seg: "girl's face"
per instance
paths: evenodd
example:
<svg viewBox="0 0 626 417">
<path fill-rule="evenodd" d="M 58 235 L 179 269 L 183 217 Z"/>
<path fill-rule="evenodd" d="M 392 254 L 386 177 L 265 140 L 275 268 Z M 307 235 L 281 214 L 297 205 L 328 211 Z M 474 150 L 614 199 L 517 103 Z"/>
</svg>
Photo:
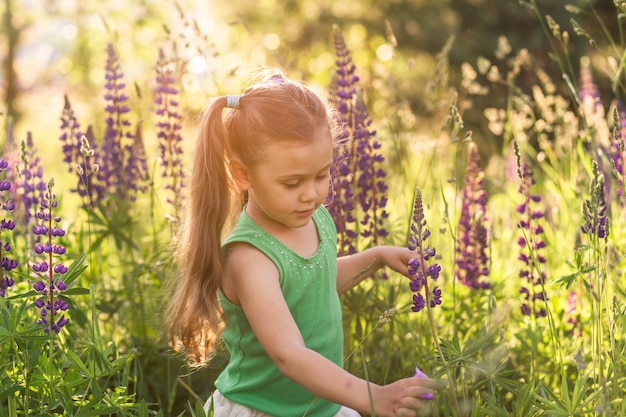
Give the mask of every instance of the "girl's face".
<svg viewBox="0 0 626 417">
<path fill-rule="evenodd" d="M 290 142 L 286 141 L 269 143 L 264 150 L 265 157 L 247 171 L 248 179 L 248 214 L 259 224 L 267 230 L 283 230 L 283 228 L 298 228 L 306 226 L 310 221 L 314 211 L 325 201 L 329 191 L 330 169 L 333 156 L 333 145 L 327 128 L 319 128 L 309 142 Z"/>
</svg>

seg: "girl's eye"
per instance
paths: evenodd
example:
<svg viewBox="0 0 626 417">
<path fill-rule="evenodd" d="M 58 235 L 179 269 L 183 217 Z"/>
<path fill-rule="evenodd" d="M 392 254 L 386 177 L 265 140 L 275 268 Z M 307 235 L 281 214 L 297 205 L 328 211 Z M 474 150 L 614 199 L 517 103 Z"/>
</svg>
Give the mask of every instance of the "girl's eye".
<svg viewBox="0 0 626 417">
<path fill-rule="evenodd" d="M 284 186 L 287 188 L 295 188 L 299 186 L 300 184 L 300 182 L 295 182 L 291 183 L 284 183 Z"/>
<path fill-rule="evenodd" d="M 317 177 L 320 180 L 325 180 L 325 179 L 329 178 L 330 175 L 329 172 L 325 172 L 327 173 L 322 174 Z"/>
</svg>

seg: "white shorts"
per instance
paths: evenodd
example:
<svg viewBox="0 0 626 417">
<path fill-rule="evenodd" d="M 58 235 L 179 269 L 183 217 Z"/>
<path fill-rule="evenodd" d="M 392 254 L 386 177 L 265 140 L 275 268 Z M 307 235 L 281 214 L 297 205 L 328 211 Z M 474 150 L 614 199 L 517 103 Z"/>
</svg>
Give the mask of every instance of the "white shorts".
<svg viewBox="0 0 626 417">
<path fill-rule="evenodd" d="M 204 408 L 208 415 L 211 406 L 211 402 L 213 402 L 213 417 L 273 417 L 242 405 L 236 403 L 226 398 L 217 390 L 215 390 L 212 396 L 206 401 Z M 343 406 L 334 417 L 360 417 L 360 414 L 354 410 Z"/>
</svg>

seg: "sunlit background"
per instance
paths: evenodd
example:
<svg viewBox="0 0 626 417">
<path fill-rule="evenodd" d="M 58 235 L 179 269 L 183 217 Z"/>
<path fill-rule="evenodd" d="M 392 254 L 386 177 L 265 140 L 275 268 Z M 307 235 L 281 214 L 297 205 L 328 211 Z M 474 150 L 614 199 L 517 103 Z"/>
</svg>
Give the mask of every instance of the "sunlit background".
<svg viewBox="0 0 626 417">
<path fill-rule="evenodd" d="M 175 99 L 182 121 L 182 158 L 191 158 L 199 113 L 212 97 L 242 92 L 248 75 L 260 66 L 279 66 L 293 78 L 330 90 L 336 72 L 335 29 L 342 34 L 359 78 L 357 85 L 368 110 L 372 137 L 379 141 L 388 187 L 388 243 L 405 244 L 416 184 L 423 188 L 424 206 L 443 273 L 444 303 L 439 311 L 441 336 L 457 368 L 461 395 L 483 402 L 490 416 L 528 400 L 545 406 L 546 390 L 573 385 L 593 402 L 605 395 L 587 372 L 609 360 L 617 376 L 613 401 L 623 414 L 624 363 L 618 359 L 625 342 L 612 334 L 618 321 L 624 331 L 623 298 L 624 228 L 615 221 L 606 262 L 598 260 L 600 251 L 585 245 L 589 224 L 580 207 L 588 201 L 590 180 L 599 181 L 591 162 L 603 162 L 608 185 L 613 174 L 607 157 L 615 151 L 606 144 L 615 131 L 609 116 L 618 100 L 625 101 L 622 61 L 624 54 L 623 1 L 589 0 L 99 0 L 0 0 L 0 106 L 2 157 L 19 162 L 20 145 L 31 132 L 47 180 L 54 176 L 70 259 L 87 254 L 89 267 L 77 286 L 95 286 L 92 298 L 75 293 L 70 326 L 61 335 L 63 346 L 91 347 L 93 326 L 101 325 L 106 358 L 126 360 L 134 375 L 121 382 L 104 378 L 105 390 L 117 385 L 166 410 L 164 415 L 207 397 L 223 356 L 201 373 L 189 373 L 172 355 L 162 337 L 160 289 L 174 274 L 170 247 L 179 207 L 168 197 L 161 163 L 173 154 L 162 156 L 158 136 L 163 130 L 154 101 L 159 53 L 166 53 L 178 90 Z M 441 373 L 425 316 L 411 313 L 411 294 L 402 276 L 373 281 L 344 298 L 346 346 L 366 352 L 350 356 L 347 368 L 361 372 L 366 368 L 377 382 L 408 375 L 419 362 Z M 107 46 L 113 46 L 129 100 L 115 99 L 131 109 L 123 115 L 145 142 L 148 167 L 141 180 L 150 183 L 139 201 L 118 201 L 115 192 L 100 198 L 101 207 L 80 207 L 84 200 L 72 191 L 78 181 L 76 167 L 63 161 L 61 118 L 66 96 L 84 133 L 92 125 L 94 142 L 102 146 L 107 116 Z M 537 170 L 536 196 L 524 196 L 545 206 L 549 304 L 557 325 L 520 316 L 520 190 L 517 163 L 525 159 Z M 493 235 L 489 262 L 493 292 L 464 289 L 455 278 L 459 215 L 470 146 L 478 151 L 484 172 L 474 174 L 487 191 Z M 37 350 L 20 347 L 0 350 L 0 370 L 10 369 L 18 391 L 29 393 L 20 380 L 54 371 Z M 32 328 L 29 278 L 16 280 L 11 310 Z M 578 292 L 582 312 L 597 319 L 579 322 L 581 338 L 572 338 L 567 296 L 570 289 Z M 615 278 L 613 310 L 594 294 L 604 273 Z M 391 305 L 399 312 L 383 333 L 372 331 L 392 312 Z M 28 242 L 21 242 L 24 276 L 30 274 Z M 561 410 L 549 415 L 593 415 L 602 411 Z M 45 390 L 31 391 L 49 409 Z M 583 62 L 588 63 L 586 80 L 579 79 Z M 523 148 L 518 160 L 513 152 L 513 141 Z M 12 394 L 3 381 L 1 401 Z M 581 105 L 581 90 L 594 100 Z M 0 339 L 8 340 L 6 326 L 2 321 Z M 171 143 L 179 139 L 178 132 L 165 135 Z M 70 349 L 58 353 L 61 360 L 74 352 Z M 66 378 L 65 368 L 59 368 L 58 378 Z M 139 140 L 124 150 L 137 150 Z M 82 369 L 73 376 L 81 384 Z M 533 385 L 527 391 L 519 381 Z M 485 220 L 481 213 L 470 218 Z"/>
</svg>

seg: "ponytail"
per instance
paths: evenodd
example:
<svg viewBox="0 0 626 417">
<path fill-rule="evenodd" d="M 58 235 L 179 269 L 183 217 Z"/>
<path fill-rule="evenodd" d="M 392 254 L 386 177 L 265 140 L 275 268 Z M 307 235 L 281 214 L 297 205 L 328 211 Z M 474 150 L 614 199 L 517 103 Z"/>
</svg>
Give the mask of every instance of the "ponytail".
<svg viewBox="0 0 626 417">
<path fill-rule="evenodd" d="M 232 219 L 235 193 L 233 183 L 226 166 L 227 157 L 229 153 L 227 135 L 222 115 L 227 99 L 223 97 L 214 101 L 203 114 L 201 120 L 201 129 L 196 145 L 187 199 L 186 218 L 181 232 L 177 252 L 178 274 L 166 317 L 169 343 L 176 349 L 184 351 L 195 364 L 203 364 L 214 349 L 219 338 L 222 328 L 222 314 L 217 297 L 217 292 L 220 286 L 223 267 L 221 243 L 225 227 Z"/>
</svg>

